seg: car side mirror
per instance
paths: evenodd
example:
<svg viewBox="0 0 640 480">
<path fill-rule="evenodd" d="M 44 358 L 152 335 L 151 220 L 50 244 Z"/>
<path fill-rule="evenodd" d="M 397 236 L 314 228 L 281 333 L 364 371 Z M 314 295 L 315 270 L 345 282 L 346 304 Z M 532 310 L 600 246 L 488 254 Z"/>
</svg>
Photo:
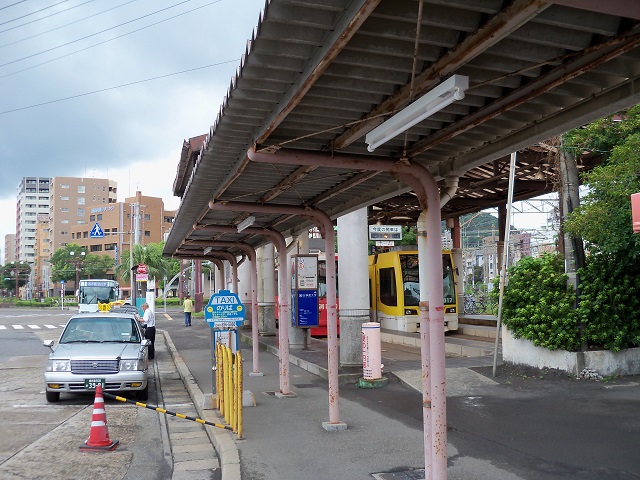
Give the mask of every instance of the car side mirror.
<svg viewBox="0 0 640 480">
<path fill-rule="evenodd" d="M 43 342 L 43 346 L 48 347 L 52 352 L 53 350 L 54 340 L 46 340 Z"/>
<path fill-rule="evenodd" d="M 151 344 L 151 340 L 147 339 L 143 339 L 141 342 L 141 351 L 150 346 Z"/>
</svg>

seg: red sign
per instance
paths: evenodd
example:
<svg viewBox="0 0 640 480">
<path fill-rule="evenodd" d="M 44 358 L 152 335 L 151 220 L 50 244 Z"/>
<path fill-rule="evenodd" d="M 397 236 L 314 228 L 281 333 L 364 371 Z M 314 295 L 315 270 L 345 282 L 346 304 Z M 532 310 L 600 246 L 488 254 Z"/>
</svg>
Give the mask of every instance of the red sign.
<svg viewBox="0 0 640 480">
<path fill-rule="evenodd" d="M 148 273 L 148 269 L 146 264 L 139 264 L 137 268 L 137 273 L 142 274 L 146 274 Z"/>
</svg>

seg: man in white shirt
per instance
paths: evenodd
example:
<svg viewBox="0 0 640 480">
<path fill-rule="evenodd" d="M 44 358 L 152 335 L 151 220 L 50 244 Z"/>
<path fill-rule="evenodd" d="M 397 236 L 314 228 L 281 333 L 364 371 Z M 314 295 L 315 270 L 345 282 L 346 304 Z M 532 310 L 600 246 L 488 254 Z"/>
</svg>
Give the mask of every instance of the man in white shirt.
<svg viewBox="0 0 640 480">
<path fill-rule="evenodd" d="M 153 312 L 149 307 L 148 303 L 144 303 L 142 306 L 143 312 L 143 322 L 146 326 L 145 333 L 145 338 L 150 340 L 151 344 L 149 347 L 149 359 L 154 359 L 155 355 L 155 347 L 154 347 L 156 331 L 155 320 L 155 316 Z"/>
</svg>

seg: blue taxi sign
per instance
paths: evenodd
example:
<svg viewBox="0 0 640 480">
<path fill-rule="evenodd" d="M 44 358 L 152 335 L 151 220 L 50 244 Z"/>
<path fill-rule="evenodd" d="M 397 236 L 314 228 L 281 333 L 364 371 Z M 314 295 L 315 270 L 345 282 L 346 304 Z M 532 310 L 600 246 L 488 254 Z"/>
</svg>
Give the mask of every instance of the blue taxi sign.
<svg viewBox="0 0 640 480">
<path fill-rule="evenodd" d="M 246 310 L 244 306 L 241 302 L 238 295 L 228 290 L 221 290 L 211 297 L 205 309 L 205 320 L 209 323 L 212 328 L 221 329 L 236 328 L 241 326 L 246 317 Z"/>
</svg>

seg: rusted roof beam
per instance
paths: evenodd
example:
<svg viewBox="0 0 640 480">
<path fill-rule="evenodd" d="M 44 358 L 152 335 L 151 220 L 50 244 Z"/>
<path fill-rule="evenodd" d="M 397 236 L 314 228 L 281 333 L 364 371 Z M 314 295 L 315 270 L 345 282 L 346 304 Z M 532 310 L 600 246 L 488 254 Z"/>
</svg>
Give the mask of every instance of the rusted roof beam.
<svg viewBox="0 0 640 480">
<path fill-rule="evenodd" d="M 369 113 L 367 117 L 375 117 L 368 121 L 362 122 L 351 128 L 334 140 L 333 145 L 333 150 L 341 150 L 360 138 L 366 133 L 384 121 L 380 114 L 393 112 L 408 105 L 412 99 L 422 94 L 440 82 L 442 78 L 450 74 L 466 63 L 480 54 L 549 6 L 544 0 L 515 0 L 501 12 L 493 17 L 486 23 L 445 55 L 416 77 L 413 86 L 413 94 L 411 95 L 411 85 L 407 84 Z"/>
<path fill-rule="evenodd" d="M 528 101 L 550 90 L 559 85 L 567 82 L 600 65 L 605 63 L 637 47 L 640 43 L 640 33 L 615 37 L 595 46 L 589 47 L 580 52 L 576 52 L 574 59 L 562 64 L 543 75 L 482 108 L 456 122 L 452 123 L 413 145 L 407 152 L 409 158 L 417 155 L 464 132 Z"/>
<path fill-rule="evenodd" d="M 354 12 L 347 12 L 342 22 L 334 28 L 335 41 L 326 43 L 327 47 L 323 50 L 313 64 L 314 68 L 303 74 L 303 79 L 301 85 L 293 85 L 281 103 L 278 109 L 274 111 L 266 121 L 264 130 L 259 133 L 256 143 L 260 144 L 265 142 L 269 136 L 297 105 L 339 54 L 364 22 L 375 9 L 381 0 L 363 0 Z"/>
</svg>

